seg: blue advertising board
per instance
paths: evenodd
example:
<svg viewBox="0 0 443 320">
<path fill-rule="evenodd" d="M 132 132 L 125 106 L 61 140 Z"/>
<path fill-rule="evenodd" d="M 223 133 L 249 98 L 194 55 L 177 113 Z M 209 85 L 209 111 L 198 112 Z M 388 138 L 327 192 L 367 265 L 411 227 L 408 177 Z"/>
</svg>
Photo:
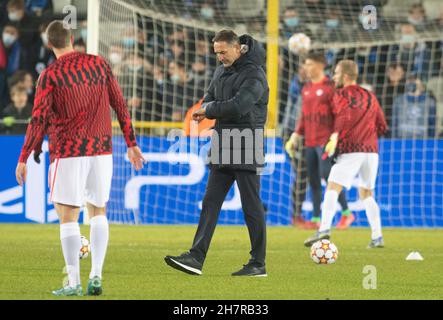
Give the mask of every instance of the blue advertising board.
<svg viewBox="0 0 443 320">
<path fill-rule="evenodd" d="M 126 158 L 124 143 L 121 137 L 114 137 L 114 165 L 113 180 L 108 212 L 111 221 L 119 223 L 158 224 L 193 224 L 198 222 L 208 174 L 204 156 L 210 143 L 206 140 L 182 139 L 178 141 L 170 141 L 162 137 L 139 137 L 139 143 L 148 162 L 143 170 L 135 172 Z M 383 226 L 424 227 L 443 227 L 443 140 L 390 140 L 380 140 L 380 165 L 375 196 L 380 206 Z M 0 169 L 0 223 L 52 223 L 57 221 L 57 216 L 50 201 L 47 177 L 49 162 L 46 142 L 43 149 L 42 163 L 38 165 L 31 158 L 28 162 L 28 179 L 24 187 L 18 186 L 15 180 L 15 168 L 23 141 L 22 136 L 0 136 L 0 148 L 3 152 Z M 283 144 L 280 138 L 267 138 L 266 160 L 267 166 L 261 180 L 261 193 L 269 225 L 290 225 L 292 213 L 291 191 L 295 176 L 288 158 L 284 152 Z M 244 224 L 238 188 L 234 185 L 225 200 L 219 218 L 221 224 Z M 347 192 L 350 209 L 357 215 L 356 226 L 367 226 L 367 220 L 357 192 L 358 180 L 354 181 L 352 189 Z M 305 217 L 309 218 L 312 207 L 310 190 L 303 206 Z"/>
</svg>

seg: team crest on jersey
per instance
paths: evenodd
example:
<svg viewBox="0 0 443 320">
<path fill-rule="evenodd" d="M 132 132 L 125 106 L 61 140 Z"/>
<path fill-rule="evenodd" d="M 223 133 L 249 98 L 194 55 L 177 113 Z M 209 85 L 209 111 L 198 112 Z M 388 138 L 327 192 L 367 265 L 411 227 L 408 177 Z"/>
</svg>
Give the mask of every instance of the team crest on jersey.
<svg viewBox="0 0 443 320">
<path fill-rule="evenodd" d="M 316 94 L 317 96 L 321 96 L 324 92 L 322 89 L 318 89 L 316 92 Z"/>
</svg>

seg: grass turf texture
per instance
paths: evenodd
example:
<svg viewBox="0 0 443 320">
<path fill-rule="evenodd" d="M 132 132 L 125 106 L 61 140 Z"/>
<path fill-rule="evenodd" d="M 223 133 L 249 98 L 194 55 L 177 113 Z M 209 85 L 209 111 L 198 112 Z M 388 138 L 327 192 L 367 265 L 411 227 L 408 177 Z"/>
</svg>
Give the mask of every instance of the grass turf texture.
<svg viewBox="0 0 443 320">
<path fill-rule="evenodd" d="M 315 265 L 309 257 L 309 249 L 303 246 L 303 240 L 313 232 L 286 227 L 268 227 L 267 278 L 235 278 L 229 275 L 240 268 L 249 258 L 249 240 L 246 227 L 238 226 L 218 226 L 211 245 L 203 271 L 203 276 L 191 276 L 177 271 L 167 266 L 163 259 L 166 254 L 177 255 L 188 249 L 191 244 L 196 226 L 133 226 L 111 225 L 110 240 L 103 278 L 104 295 L 99 297 L 82 297 L 69 299 L 275 299 L 441 299 L 443 292 L 441 273 L 443 269 L 443 253 L 442 248 L 443 230 L 421 229 L 384 229 L 385 249 L 366 249 L 369 239 L 370 229 L 353 228 L 349 230 L 332 232 L 332 240 L 339 248 L 338 262 L 332 265 Z M 0 299 L 59 299 L 50 294 L 51 290 L 60 288 L 65 275 L 62 271 L 64 265 L 59 238 L 59 227 L 55 225 L 0 225 L 1 260 L 0 265 Z M 374 265 L 377 271 L 377 290 L 363 289 L 364 265 Z M 85 291 L 91 262 L 90 257 L 81 261 L 82 284 Z M 425 261 L 404 261 L 410 251 L 420 251 Z M 89 238 L 89 227 L 81 226 L 82 234 Z"/>
</svg>

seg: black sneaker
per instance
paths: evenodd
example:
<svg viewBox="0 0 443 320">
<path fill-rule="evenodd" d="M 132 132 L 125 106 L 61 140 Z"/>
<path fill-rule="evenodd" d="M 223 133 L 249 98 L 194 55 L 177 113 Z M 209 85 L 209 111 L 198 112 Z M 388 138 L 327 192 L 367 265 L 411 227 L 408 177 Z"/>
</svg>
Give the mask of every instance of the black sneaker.
<svg viewBox="0 0 443 320">
<path fill-rule="evenodd" d="M 232 276 L 244 276 L 263 277 L 267 277 L 267 275 L 266 270 L 264 266 L 260 267 L 254 266 L 249 264 L 245 264 L 242 269 L 236 272 L 232 273 Z"/>
<path fill-rule="evenodd" d="M 330 230 L 325 230 L 327 231 L 318 232 L 313 236 L 312 236 L 305 240 L 304 245 L 304 246 L 309 247 L 310 247 L 316 242 L 320 240 L 326 239 L 330 239 Z"/>
<path fill-rule="evenodd" d="M 195 259 L 189 252 L 186 252 L 179 256 L 167 256 L 164 258 L 166 263 L 170 266 L 180 271 L 193 275 L 202 275 L 202 264 Z"/>
</svg>

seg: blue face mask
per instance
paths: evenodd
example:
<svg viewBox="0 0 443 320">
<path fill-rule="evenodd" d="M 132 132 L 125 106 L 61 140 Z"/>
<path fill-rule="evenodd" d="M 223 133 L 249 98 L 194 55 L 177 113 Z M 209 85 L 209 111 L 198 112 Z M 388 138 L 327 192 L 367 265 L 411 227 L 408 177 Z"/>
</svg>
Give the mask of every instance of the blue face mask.
<svg viewBox="0 0 443 320">
<path fill-rule="evenodd" d="M 201 13 L 202 17 L 206 18 L 207 19 L 212 19 L 214 16 L 214 11 L 213 9 L 209 7 L 206 7 L 201 9 Z"/>
<path fill-rule="evenodd" d="M 340 23 L 338 19 L 327 19 L 326 22 L 326 27 L 331 28 L 336 28 L 338 27 Z"/>
<path fill-rule="evenodd" d="M 87 33 L 88 33 L 86 28 L 82 28 L 84 29 L 81 29 L 80 34 L 82 39 L 86 44 L 87 38 Z"/>
<path fill-rule="evenodd" d="M 417 89 L 417 84 L 415 82 L 411 82 L 406 85 L 406 91 L 409 93 L 415 93 Z"/>
<path fill-rule="evenodd" d="M 133 47 L 135 44 L 135 40 L 132 38 L 124 38 L 122 42 L 124 44 L 122 45 L 128 48 L 129 47 Z"/>
<path fill-rule="evenodd" d="M 286 18 L 284 21 L 285 24 L 289 27 L 295 27 L 299 25 L 299 18 L 297 17 L 293 17 L 291 18 Z"/>
</svg>

